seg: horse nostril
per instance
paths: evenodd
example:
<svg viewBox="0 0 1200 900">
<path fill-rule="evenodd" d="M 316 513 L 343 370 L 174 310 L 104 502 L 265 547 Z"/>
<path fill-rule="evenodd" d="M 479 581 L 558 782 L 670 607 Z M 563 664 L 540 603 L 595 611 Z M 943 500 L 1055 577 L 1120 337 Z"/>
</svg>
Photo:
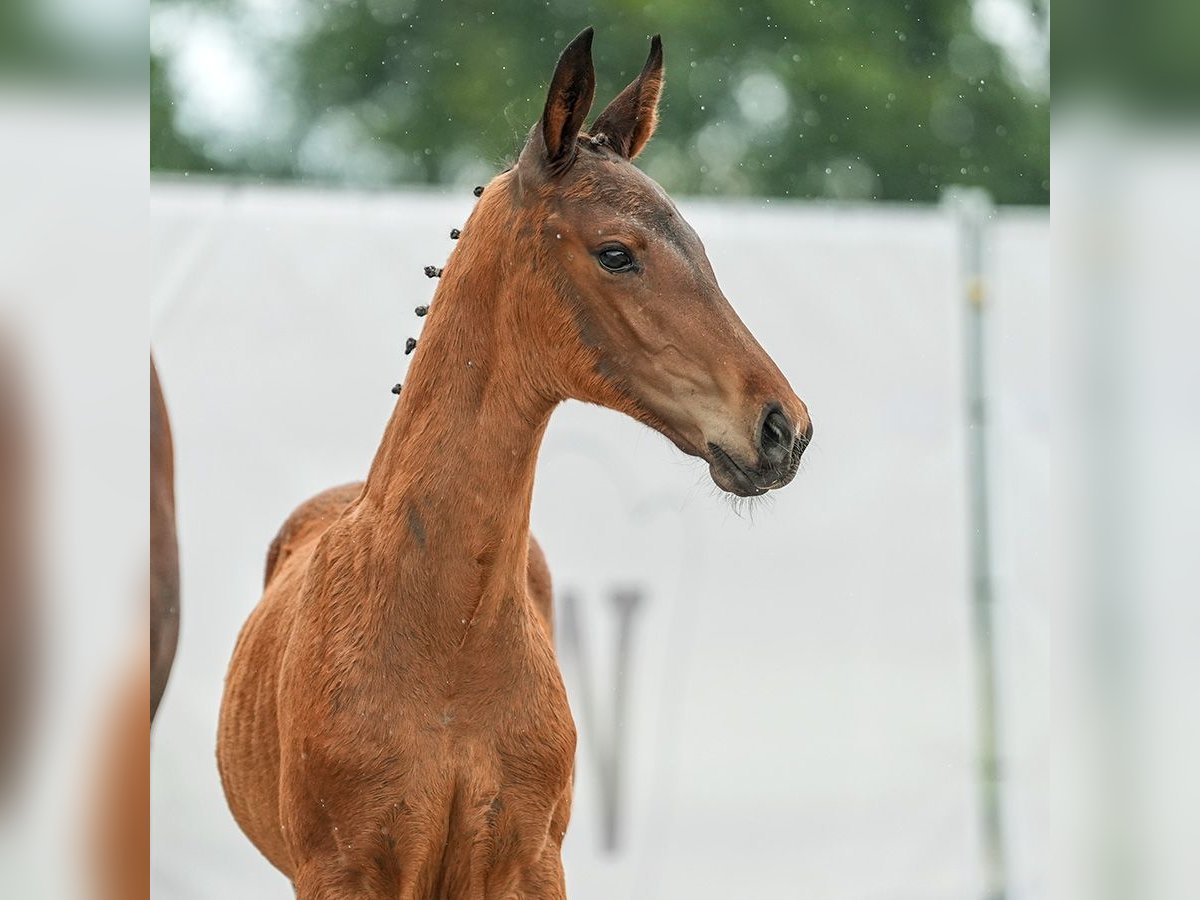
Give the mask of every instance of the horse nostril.
<svg viewBox="0 0 1200 900">
<path fill-rule="evenodd" d="M 764 459 L 773 466 L 781 465 L 790 459 L 795 438 L 795 434 L 791 423 L 779 407 L 774 407 L 768 412 L 763 421 L 759 438 L 759 449 Z"/>
</svg>

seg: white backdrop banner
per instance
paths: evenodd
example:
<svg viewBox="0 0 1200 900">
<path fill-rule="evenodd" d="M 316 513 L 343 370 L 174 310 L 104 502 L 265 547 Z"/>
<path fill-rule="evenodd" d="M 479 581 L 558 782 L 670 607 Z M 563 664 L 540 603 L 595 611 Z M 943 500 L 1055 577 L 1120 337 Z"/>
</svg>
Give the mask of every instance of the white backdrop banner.
<svg viewBox="0 0 1200 900">
<path fill-rule="evenodd" d="M 740 514 L 712 487 L 705 469 L 650 431 L 609 411 L 572 403 L 557 411 L 543 445 L 532 520 L 554 573 L 562 663 L 580 732 L 575 809 L 565 848 L 572 900 L 779 898 L 957 900 L 978 894 L 977 764 L 969 616 L 958 232 L 947 212 L 931 208 L 818 206 L 759 202 L 680 204 L 706 245 L 725 293 L 812 410 L 816 436 L 791 487 Z M 213 756 L 223 676 L 237 633 L 258 598 L 265 548 L 292 507 L 322 488 L 364 476 L 405 373 L 404 340 L 420 330 L 412 309 L 433 295 L 422 266 L 441 265 L 474 201 L 469 192 L 365 194 L 172 182 L 153 187 L 152 341 L 175 429 L 183 602 L 181 647 L 154 733 L 152 888 L 160 900 L 291 897 L 289 886 L 240 833 L 224 804 Z M 998 583 L 1006 818 L 1015 898 L 1044 897 L 1048 646 L 1042 523 L 1036 511 L 1048 485 L 1045 318 L 1049 300 L 1048 217 L 1038 211 L 1001 212 L 991 232 L 992 336 L 989 369 L 995 398 Z"/>
</svg>

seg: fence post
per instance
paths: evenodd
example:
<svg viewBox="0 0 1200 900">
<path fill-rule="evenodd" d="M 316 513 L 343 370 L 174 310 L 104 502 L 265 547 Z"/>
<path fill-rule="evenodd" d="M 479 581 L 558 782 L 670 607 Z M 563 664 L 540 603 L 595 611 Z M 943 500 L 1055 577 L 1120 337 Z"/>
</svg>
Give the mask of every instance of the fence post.
<svg viewBox="0 0 1200 900">
<path fill-rule="evenodd" d="M 576 704 L 583 726 L 583 733 L 595 758 L 601 803 L 602 849 L 612 856 L 622 848 L 621 825 L 625 808 L 625 772 L 629 723 L 629 681 L 633 655 L 634 623 L 646 597 L 638 587 L 620 587 L 611 592 L 612 609 L 616 619 L 610 714 L 606 729 L 601 726 L 601 707 L 604 701 L 592 677 L 591 658 L 587 650 L 588 639 L 580 608 L 581 602 L 575 591 L 565 590 L 558 599 L 559 631 L 562 659 L 572 661 L 576 685 Z"/>
<path fill-rule="evenodd" d="M 958 229 L 962 293 L 965 303 L 964 367 L 965 383 L 969 568 L 978 712 L 978 782 L 985 900 L 1005 900 L 1008 890 L 1003 808 L 1003 772 L 1000 747 L 997 658 L 994 622 L 994 586 L 992 558 L 989 447 L 990 432 L 986 361 L 987 315 L 986 242 L 994 211 L 990 195 L 981 188 L 950 187 L 942 200 L 955 218 Z"/>
</svg>

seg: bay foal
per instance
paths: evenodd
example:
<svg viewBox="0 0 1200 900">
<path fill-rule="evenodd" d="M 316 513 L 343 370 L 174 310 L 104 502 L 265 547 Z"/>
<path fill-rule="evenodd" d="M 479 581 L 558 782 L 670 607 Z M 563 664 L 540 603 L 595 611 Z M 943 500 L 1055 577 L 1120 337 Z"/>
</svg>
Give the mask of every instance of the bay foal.
<svg viewBox="0 0 1200 900">
<path fill-rule="evenodd" d="M 560 848 L 569 817 L 576 735 L 549 632 L 549 579 L 528 528 L 538 447 L 555 405 L 570 397 L 622 411 L 660 431 L 686 453 L 705 459 L 718 486 L 741 496 L 757 495 L 790 482 L 812 429 L 806 408 L 724 299 L 699 240 L 661 189 L 631 164 L 653 132 L 662 76 L 661 44 L 655 37 L 644 71 L 582 132 L 594 93 L 590 28 L 563 50 L 541 116 L 515 166 L 489 183 L 446 267 L 407 379 L 365 483 L 327 491 L 294 512 L 271 548 L 264 596 L 242 632 L 228 675 L 217 754 L 230 807 L 248 836 L 306 900 L 452 898 L 558 900 L 565 897 Z"/>
</svg>

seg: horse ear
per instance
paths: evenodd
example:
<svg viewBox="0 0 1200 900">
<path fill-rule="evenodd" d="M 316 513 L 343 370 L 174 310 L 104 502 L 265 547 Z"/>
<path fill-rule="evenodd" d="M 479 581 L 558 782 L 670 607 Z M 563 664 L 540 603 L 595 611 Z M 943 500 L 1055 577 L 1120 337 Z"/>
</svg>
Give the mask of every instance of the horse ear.
<svg viewBox="0 0 1200 900">
<path fill-rule="evenodd" d="M 573 39 L 562 52 L 553 75 L 540 125 L 546 164 L 554 171 L 564 171 L 573 161 L 576 148 L 576 140 L 593 102 L 595 86 L 595 76 L 591 53 L 594 30 L 589 26 Z"/>
<path fill-rule="evenodd" d="M 663 58 L 661 36 L 655 35 L 651 40 L 649 55 L 641 72 L 604 110 L 593 123 L 590 133 L 594 136 L 604 135 L 610 147 L 628 159 L 633 159 L 639 154 L 654 132 L 658 118 L 657 109 L 663 83 Z"/>
</svg>

